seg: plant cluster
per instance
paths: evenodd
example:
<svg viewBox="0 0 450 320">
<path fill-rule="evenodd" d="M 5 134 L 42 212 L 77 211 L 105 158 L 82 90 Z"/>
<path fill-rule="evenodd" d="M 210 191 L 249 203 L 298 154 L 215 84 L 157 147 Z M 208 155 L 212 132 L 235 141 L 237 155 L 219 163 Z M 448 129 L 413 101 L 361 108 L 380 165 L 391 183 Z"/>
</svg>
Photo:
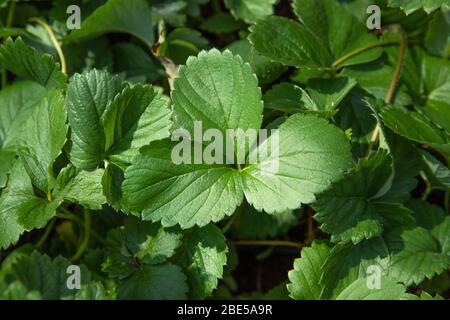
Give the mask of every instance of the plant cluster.
<svg viewBox="0 0 450 320">
<path fill-rule="evenodd" d="M 171 299 L 246 298 L 316 300 L 323 299 L 448 299 L 450 284 L 450 143 L 450 0 L 223 0 L 77 0 L 29 1 L 1 0 L 0 5 L 0 62 L 1 66 L 0 121 L 0 299 Z M 194 152 L 199 147 L 219 158 L 226 153 L 195 136 L 195 124 L 225 134 L 230 130 L 277 130 L 262 141 L 244 147 L 244 163 L 196 163 Z M 241 253 L 249 248 L 262 261 L 291 249 L 296 258 L 290 261 L 290 270 L 269 269 L 283 277 L 273 288 L 242 290 Z M 193 161 L 174 163 L 173 154 L 178 142 L 172 134 L 182 127 L 189 135 L 184 156 Z M 381 19 L 380 28 L 370 29 L 368 19 Z M 232 141 L 236 158 L 238 139 Z M 257 161 L 250 162 L 252 152 L 258 155 Z M 275 161 L 277 170 L 268 169 Z"/>
</svg>

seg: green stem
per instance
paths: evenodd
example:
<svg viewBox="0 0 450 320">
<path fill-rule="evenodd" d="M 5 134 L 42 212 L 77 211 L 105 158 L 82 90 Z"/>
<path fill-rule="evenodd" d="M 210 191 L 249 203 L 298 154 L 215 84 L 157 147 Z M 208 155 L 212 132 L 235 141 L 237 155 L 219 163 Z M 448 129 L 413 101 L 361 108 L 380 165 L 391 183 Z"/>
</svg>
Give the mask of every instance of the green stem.
<svg viewBox="0 0 450 320">
<path fill-rule="evenodd" d="M 387 41 L 382 41 L 370 44 L 366 46 L 357 49 L 343 56 L 337 60 L 332 64 L 332 69 L 335 69 L 348 60 L 364 52 L 372 49 L 378 47 L 386 46 L 396 44 L 400 43 L 399 42 L 398 40 L 385 40 Z"/>
<path fill-rule="evenodd" d="M 408 43 L 407 34 L 400 25 L 393 25 L 389 28 L 400 35 L 400 49 L 399 56 L 393 76 L 387 93 L 385 99 L 386 104 L 392 104 L 398 84 L 400 80 L 402 70 L 405 60 L 407 47 Z M 376 127 L 371 137 L 368 149 L 369 153 L 374 146 L 377 142 L 379 138 L 381 129 L 379 123 L 377 123 Z"/>
<path fill-rule="evenodd" d="M 38 18 L 30 18 L 29 20 L 36 23 L 40 25 L 45 29 L 49 36 L 58 54 L 61 65 L 61 71 L 65 74 L 67 74 L 67 70 L 65 57 L 63 51 L 61 47 L 61 45 L 57 39 L 56 36 L 50 26 L 44 21 Z"/>
<path fill-rule="evenodd" d="M 238 241 L 233 241 L 234 244 L 238 246 L 277 246 L 292 247 L 301 249 L 304 246 L 300 243 L 292 242 L 293 241 L 272 240 L 242 240 Z"/>
<path fill-rule="evenodd" d="M 89 210 L 90 209 L 84 208 L 84 228 L 83 239 L 80 246 L 78 250 L 75 254 L 70 260 L 73 262 L 77 261 L 82 257 L 88 246 L 90 238 L 91 230 L 91 216 Z"/>
<path fill-rule="evenodd" d="M 62 207 L 61 207 L 57 209 L 64 212 L 58 212 L 56 216 L 61 219 L 69 220 L 75 222 L 79 224 L 81 228 L 85 228 L 85 223 L 77 216 L 68 210 Z M 104 245 L 106 244 L 104 239 L 97 233 L 91 228 L 90 232 L 93 237 L 99 242 Z"/>
<path fill-rule="evenodd" d="M 54 226 L 56 219 L 52 219 L 48 225 L 47 226 L 42 236 L 36 244 L 35 246 L 38 248 L 42 247 L 42 246 L 48 238 L 51 233 L 52 230 Z"/>
</svg>

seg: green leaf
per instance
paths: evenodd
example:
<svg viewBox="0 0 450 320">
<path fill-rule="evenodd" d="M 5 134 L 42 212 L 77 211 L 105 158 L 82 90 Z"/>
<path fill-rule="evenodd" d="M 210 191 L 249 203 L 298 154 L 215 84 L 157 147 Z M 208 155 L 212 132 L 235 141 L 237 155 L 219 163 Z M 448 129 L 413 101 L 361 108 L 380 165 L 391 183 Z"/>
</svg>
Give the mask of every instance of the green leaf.
<svg viewBox="0 0 450 320">
<path fill-rule="evenodd" d="M 406 289 L 405 286 L 396 282 L 396 281 L 386 277 L 384 277 L 381 282 L 381 288 L 369 289 L 367 283 L 367 279 L 360 279 L 354 282 L 340 293 L 336 298 L 336 300 L 403 300 L 409 296 L 405 293 Z"/>
<path fill-rule="evenodd" d="M 24 133 L 23 128 L 34 107 L 46 94 L 45 88 L 35 82 L 27 81 L 17 82 L 4 88 L 0 92 L 0 145 L 3 148 L 16 146 L 17 138 Z"/>
<path fill-rule="evenodd" d="M 382 48 L 374 48 L 358 54 L 343 60 L 344 57 L 347 57 L 362 48 L 369 47 L 377 43 L 377 38 L 372 34 L 368 30 L 365 22 L 360 21 L 338 1 L 332 0 L 294 0 L 293 5 L 294 11 L 306 28 L 311 31 L 328 50 L 333 57 L 335 62 L 340 61 L 339 66 L 346 66 L 364 63 L 374 60 L 381 56 L 382 52 Z"/>
<path fill-rule="evenodd" d="M 320 284 L 323 289 L 321 295 L 321 299 L 336 299 L 337 296 L 356 281 L 367 278 L 370 275 L 379 275 L 383 278 L 389 270 L 389 253 L 386 245 L 382 238 L 377 237 L 363 241 L 355 245 L 351 243 L 343 244 L 339 244 L 334 247 L 329 254 L 322 268 L 323 273 L 320 279 Z M 372 268 L 378 269 L 379 273 L 373 274 Z"/>
<path fill-rule="evenodd" d="M 321 223 L 321 229 L 326 232 L 331 234 L 331 239 L 334 242 L 345 241 L 351 241 L 356 244 L 364 240 L 380 235 L 383 229 L 384 219 L 388 218 L 392 215 L 397 216 L 408 216 L 411 212 L 398 203 L 386 203 L 378 199 L 386 193 L 386 185 L 392 177 L 392 171 L 391 160 L 386 151 L 382 151 L 372 154 L 368 159 L 362 159 L 354 170 L 346 175 L 343 179 L 332 185 L 330 189 L 318 196 L 318 200 L 312 205 L 317 212 L 315 219 Z"/>
<path fill-rule="evenodd" d="M 53 196 L 58 199 L 80 204 L 91 209 L 101 209 L 102 205 L 106 203 L 106 199 L 104 195 L 101 183 L 104 173 L 104 169 L 97 169 L 93 171 L 87 171 L 77 170 L 77 168 L 71 165 L 61 170 L 57 178 L 57 188 L 53 191 Z"/>
<path fill-rule="evenodd" d="M 178 250 L 177 256 L 175 256 L 175 261 L 178 265 L 182 266 L 188 278 L 188 284 L 190 289 L 189 294 L 192 299 L 203 299 L 209 297 L 218 284 L 218 279 L 222 278 L 223 274 L 223 269 L 227 262 L 227 255 L 228 249 L 226 243 L 226 239 L 219 228 L 211 224 L 205 227 L 189 230 L 184 237 L 183 244 Z"/>
<path fill-rule="evenodd" d="M 357 83 L 354 79 L 345 77 L 341 77 L 336 79 L 312 79 L 308 81 L 308 91 L 312 99 L 315 103 L 319 110 L 332 111 L 336 109 L 337 107 L 350 91 Z"/>
<path fill-rule="evenodd" d="M 428 26 L 425 38 L 425 45 L 428 51 L 433 54 L 444 57 L 446 54 L 450 53 L 450 37 L 448 32 L 442 32 L 442 30 L 450 30 L 450 8 L 446 7 L 442 7 L 442 8 L 434 13 L 433 17 Z"/>
<path fill-rule="evenodd" d="M 388 5 L 392 7 L 398 7 L 404 10 L 406 14 L 410 14 L 419 9 L 422 8 L 428 13 L 432 12 L 441 6 L 445 4 L 450 5 L 450 0 L 389 0 Z"/>
<path fill-rule="evenodd" d="M 391 264 L 389 270 L 391 276 L 408 286 L 414 284 L 419 284 L 426 278 L 430 279 L 434 276 L 446 270 L 450 265 L 450 218 L 446 216 L 442 209 L 438 207 L 422 201 L 415 201 L 409 205 L 414 211 L 417 223 L 417 227 L 406 227 L 394 229 L 388 232 L 385 237 L 387 243 L 391 254 Z"/>
<path fill-rule="evenodd" d="M 17 160 L 12 168 L 7 187 L 2 193 L 0 199 L 0 248 L 7 248 L 16 242 L 24 231 L 24 228 L 17 222 L 16 213 L 21 204 L 29 198 L 32 193 L 32 187 L 31 182 L 21 162 Z"/>
<path fill-rule="evenodd" d="M 171 113 L 168 107 L 168 101 L 157 92 L 150 86 L 146 85 L 137 85 L 132 87 L 127 87 L 119 94 L 115 98 L 106 108 L 101 118 L 106 138 L 104 150 L 112 161 L 124 162 L 130 163 L 134 156 L 138 154 L 139 148 L 150 143 L 152 141 L 168 137 L 172 123 L 170 119 Z"/>
<path fill-rule="evenodd" d="M 241 19 L 248 23 L 252 23 L 257 21 L 265 17 L 273 14 L 273 6 L 278 0 L 225 0 L 225 5 L 231 12 L 236 18 Z"/>
<path fill-rule="evenodd" d="M 350 146 L 343 133 L 323 119 L 309 115 L 293 115 L 280 126 L 278 134 L 273 134 L 256 148 L 248 157 L 257 159 L 256 163 L 249 165 L 241 171 L 246 199 L 259 211 L 264 211 L 268 213 L 281 212 L 300 207 L 301 203 L 312 203 L 315 199 L 315 195 L 329 187 L 332 182 L 340 178 L 351 162 Z"/>
<path fill-rule="evenodd" d="M 416 112 L 406 112 L 399 108 L 386 107 L 381 110 L 381 116 L 385 124 L 394 132 L 406 138 L 420 143 L 442 145 L 448 144 L 448 137 L 428 120 L 426 117 Z"/>
<path fill-rule="evenodd" d="M 123 191 L 127 209 L 132 212 L 140 215 L 144 220 L 161 221 L 164 226 L 172 226 L 178 223 L 184 230 L 195 225 L 204 226 L 211 222 L 216 222 L 233 213 L 236 208 L 244 200 L 239 172 L 226 165 L 188 164 L 175 164 L 171 157 L 171 153 L 175 144 L 167 141 L 153 142 L 150 146 L 142 148 L 129 167 L 125 170 L 125 180 L 123 184 Z"/>
<path fill-rule="evenodd" d="M 298 300 L 318 300 L 321 298 L 322 286 L 320 285 L 321 271 L 324 264 L 331 250 L 331 245 L 325 242 L 316 241 L 312 243 L 311 247 L 302 249 L 301 254 L 301 258 L 295 259 L 293 270 L 289 271 L 288 275 L 290 282 L 287 286 L 287 288 L 292 298 Z"/>
<path fill-rule="evenodd" d="M 304 112 L 307 110 L 318 110 L 319 108 L 308 94 L 300 87 L 294 84 L 290 83 L 280 83 L 275 85 L 269 90 L 264 94 L 264 98 L 265 108 L 275 110 L 281 111 L 289 114 L 293 113 Z"/>
<path fill-rule="evenodd" d="M 182 272 L 180 267 L 168 263 L 167 264 L 157 265 L 152 265 L 144 266 L 135 273 L 129 278 L 120 282 L 118 286 L 118 299 L 129 300 L 179 300 L 186 299 L 186 294 L 188 290 L 186 283 L 186 277 Z"/>
<path fill-rule="evenodd" d="M 9 276 L 14 280 L 19 281 L 26 287 L 28 291 L 38 292 L 44 300 L 53 300 L 73 297 L 77 291 L 69 289 L 67 284 L 70 274 L 66 272 L 71 263 L 63 257 L 59 256 L 52 260 L 51 258 L 44 254 L 35 251 L 30 255 L 25 255 L 20 257 L 14 265 L 12 274 Z M 81 280 L 81 287 L 85 286 L 90 280 L 90 272 L 82 265 L 80 270 Z"/>
<path fill-rule="evenodd" d="M 64 99 L 62 94 L 57 91 L 51 91 L 33 110 L 29 118 L 25 124 L 27 128 L 26 132 L 21 136 L 19 144 L 21 148 L 20 155 L 24 162 L 25 167 L 35 186 L 47 193 L 51 190 L 54 184 L 53 165 L 56 159 L 59 155 L 66 141 L 66 137 L 68 130 L 68 126 L 66 122 L 67 115 L 64 106 Z"/>
<path fill-rule="evenodd" d="M 14 42 L 10 37 L 0 47 L 0 63 L 8 70 L 22 78 L 36 81 L 43 86 L 49 88 L 65 88 L 66 75 L 60 71 L 60 67 L 49 54 L 44 54 L 25 44 L 19 36 Z"/>
<path fill-rule="evenodd" d="M 102 126 L 100 120 L 104 113 L 106 108 L 113 99 L 122 89 L 122 80 L 117 76 L 113 76 L 104 71 L 93 70 L 82 74 L 75 74 L 71 80 L 67 89 L 66 104 L 71 132 L 72 147 L 70 151 L 70 159 L 73 164 L 81 169 L 95 169 L 101 160 L 102 160 L 105 146 L 105 134 Z"/>
<path fill-rule="evenodd" d="M 428 179 L 434 186 L 443 187 L 450 189 L 450 170 L 443 164 L 429 153 L 425 151 L 421 151 L 422 156 L 423 166 L 426 173 Z"/>
<path fill-rule="evenodd" d="M 106 290 L 102 284 L 103 283 L 99 282 L 94 281 L 84 286 L 75 294 L 74 299 L 77 300 L 109 300 L 110 298 Z"/>
<path fill-rule="evenodd" d="M 100 35 L 113 32 L 122 33 L 128 33 L 138 38 L 150 47 L 154 41 L 154 35 L 153 26 L 151 18 L 152 13 L 146 1 L 142 0 L 109 0 L 103 5 L 99 7 L 83 21 L 80 29 L 72 31 L 66 39 L 69 41 L 83 41 L 87 39 L 98 37 Z"/>
<path fill-rule="evenodd" d="M 262 112 L 261 91 L 258 86 L 258 82 L 249 65 L 245 63 L 239 56 L 235 56 L 228 50 L 222 53 L 216 49 L 208 51 L 203 51 L 196 57 L 190 57 L 185 66 L 180 67 L 179 76 L 175 81 L 172 97 L 176 125 L 189 131 L 193 137 L 194 129 L 194 121 L 201 121 L 203 130 L 218 129 L 225 135 L 227 129 L 234 129 L 239 128 L 245 131 L 249 129 L 259 129 L 262 122 Z"/>
<path fill-rule="evenodd" d="M 16 153 L 6 149 L 2 150 L 0 148 L 0 190 L 4 188 L 6 186 L 8 179 L 8 175 L 10 172 L 16 158 Z"/>
<path fill-rule="evenodd" d="M 247 39 L 243 39 L 232 43 L 228 46 L 226 48 L 230 50 L 233 54 L 241 56 L 243 60 L 251 65 L 253 72 L 257 75 L 258 79 L 261 84 L 266 84 L 271 83 L 279 77 L 285 72 L 287 68 L 281 64 L 277 62 L 272 61 L 259 54 Z"/>
<path fill-rule="evenodd" d="M 330 66 L 332 61 L 329 52 L 322 42 L 308 29 L 298 23 L 284 17 L 271 16 L 259 21 L 254 25 L 250 27 L 251 32 L 249 39 L 252 44 L 260 54 L 274 61 L 276 61 L 288 66 L 293 66 L 306 69 L 319 69 Z"/>
</svg>

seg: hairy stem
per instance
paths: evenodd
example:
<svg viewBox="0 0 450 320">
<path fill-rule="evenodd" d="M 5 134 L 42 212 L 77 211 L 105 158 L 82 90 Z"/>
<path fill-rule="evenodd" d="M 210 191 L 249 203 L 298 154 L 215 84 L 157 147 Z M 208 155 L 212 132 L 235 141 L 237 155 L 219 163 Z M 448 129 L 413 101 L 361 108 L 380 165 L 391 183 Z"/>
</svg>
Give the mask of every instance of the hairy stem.
<svg viewBox="0 0 450 320">
<path fill-rule="evenodd" d="M 40 25 L 45 29 L 49 36 L 58 54 L 61 65 L 61 71 L 65 74 L 67 74 L 67 70 L 65 57 L 60 43 L 57 39 L 53 31 L 49 25 L 44 21 L 38 18 L 30 18 L 30 21 L 36 23 Z"/>
<path fill-rule="evenodd" d="M 241 240 L 237 241 L 233 241 L 234 244 L 238 246 L 277 246 L 292 247 L 301 249 L 303 246 L 303 244 L 295 242 L 290 241 L 276 240 Z"/>
</svg>

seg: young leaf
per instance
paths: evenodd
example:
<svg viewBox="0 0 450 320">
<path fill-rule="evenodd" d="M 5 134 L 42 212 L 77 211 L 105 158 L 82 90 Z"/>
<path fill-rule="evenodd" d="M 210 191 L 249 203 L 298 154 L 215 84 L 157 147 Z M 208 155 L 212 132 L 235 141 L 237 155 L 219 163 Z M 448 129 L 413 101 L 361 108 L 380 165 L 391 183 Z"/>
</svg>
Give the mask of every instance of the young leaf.
<svg viewBox="0 0 450 320">
<path fill-rule="evenodd" d="M 101 209 L 102 205 L 106 203 L 106 199 L 104 195 L 101 183 L 104 170 L 102 169 L 97 169 L 93 171 L 87 171 L 77 170 L 77 168 L 71 165 L 61 170 L 57 178 L 57 187 L 53 192 L 53 196 L 58 199 L 64 200 L 80 204 L 91 209 Z"/>
<path fill-rule="evenodd" d="M 218 279 L 222 278 L 223 274 L 223 269 L 227 262 L 227 253 L 228 249 L 225 242 L 226 240 L 221 231 L 221 230 L 211 224 L 202 228 L 195 228 L 187 233 L 183 240 L 183 244 L 178 250 L 175 260 L 178 265 L 182 266 L 188 278 L 188 283 L 190 290 L 190 297 L 194 299 L 203 299 L 209 297 L 218 284 Z"/>
<path fill-rule="evenodd" d="M 171 114 L 168 105 L 168 101 L 155 91 L 151 86 L 143 85 L 137 85 L 132 87 L 127 87 L 119 94 L 115 98 L 106 108 L 101 118 L 105 134 L 105 151 L 111 160 L 121 162 L 130 163 L 132 159 L 138 152 L 139 148 L 150 143 L 152 141 L 168 137 L 172 123 L 170 119 Z"/>
<path fill-rule="evenodd" d="M 19 36 L 14 42 L 10 37 L 0 47 L 0 61 L 1 65 L 13 73 L 25 79 L 33 80 L 45 87 L 50 89 L 55 88 L 65 88 L 66 75 L 60 71 L 60 67 L 49 54 L 44 54 L 25 44 Z"/>
<path fill-rule="evenodd" d="M 69 155 L 72 163 L 80 169 L 92 169 L 96 168 L 103 156 L 105 145 L 105 134 L 102 126 L 100 120 L 106 108 L 113 99 L 121 90 L 123 85 L 121 79 L 117 76 L 112 76 L 108 73 L 104 71 L 93 70 L 82 74 L 75 74 L 71 80 L 67 89 L 66 104 L 71 132 L 72 147 Z"/>
<path fill-rule="evenodd" d="M 151 19 L 152 13 L 146 1 L 142 0 L 109 0 L 103 5 L 99 7 L 89 16 L 84 20 L 81 29 L 76 29 L 66 38 L 70 41 L 81 41 L 99 36 L 103 34 L 113 32 L 124 33 L 128 33 L 138 38 L 150 47 L 154 41 L 153 25 Z"/>
</svg>

